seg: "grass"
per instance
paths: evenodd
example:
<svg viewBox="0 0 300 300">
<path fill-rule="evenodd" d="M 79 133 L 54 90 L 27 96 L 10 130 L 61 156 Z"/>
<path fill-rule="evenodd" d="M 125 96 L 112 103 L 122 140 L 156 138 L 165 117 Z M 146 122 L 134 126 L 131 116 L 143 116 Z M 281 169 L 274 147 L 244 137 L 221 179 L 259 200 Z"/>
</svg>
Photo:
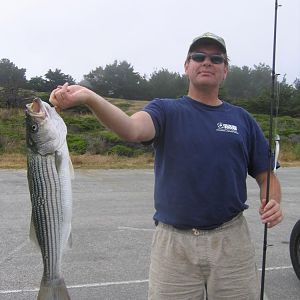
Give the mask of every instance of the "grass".
<svg viewBox="0 0 300 300">
<path fill-rule="evenodd" d="M 68 143 L 73 163 L 75 168 L 101 168 L 105 169 L 118 168 L 152 168 L 154 159 L 151 146 L 145 147 L 138 143 L 126 143 L 122 141 L 113 133 L 109 131 L 97 121 L 95 117 L 85 107 L 74 110 L 76 111 L 68 110 L 60 113 L 68 127 Z M 26 168 L 25 122 L 24 119 L 24 111 L 21 109 L 0 109 L 0 168 Z M 282 166 L 300 166 L 300 118 L 293 118 L 287 116 L 278 118 L 277 123 L 278 132 L 281 137 L 281 144 L 280 161 Z M 139 100 L 107 99 L 112 103 L 120 108 L 129 115 L 142 109 L 148 102 Z M 259 123 L 266 135 L 268 134 L 269 118 L 267 115 L 258 115 L 253 115 Z"/>
<path fill-rule="evenodd" d="M 72 164 L 75 169 L 149 169 L 153 168 L 154 157 L 150 154 L 145 154 L 135 157 L 125 157 L 114 155 L 71 155 Z M 27 159 L 25 155 L 18 153 L 11 153 L 9 154 L 4 154 L 0 155 L 0 169 L 25 169 L 27 166 Z"/>
<path fill-rule="evenodd" d="M 123 157 L 115 155 L 71 155 L 72 164 L 75 169 L 152 169 L 154 164 L 154 157 L 150 154 L 145 154 L 135 157 Z M 4 154 L 0 155 L 0 169 L 26 169 L 26 156 L 18 153 L 10 154 Z M 300 160 L 291 160 L 287 157 L 281 154 L 280 161 L 282 167 L 300 167 Z"/>
<path fill-rule="evenodd" d="M 19 153 L 10 153 L 8 154 L 4 154 L 0 155 L 0 169 L 22 169 L 27 167 L 26 164 L 26 156 Z"/>
<path fill-rule="evenodd" d="M 72 162 L 75 169 L 81 168 L 86 169 L 128 169 L 126 168 L 133 169 L 146 169 L 153 168 L 154 157 L 149 154 L 145 154 L 135 157 L 126 157 L 114 155 L 80 155 L 72 156 Z"/>
</svg>

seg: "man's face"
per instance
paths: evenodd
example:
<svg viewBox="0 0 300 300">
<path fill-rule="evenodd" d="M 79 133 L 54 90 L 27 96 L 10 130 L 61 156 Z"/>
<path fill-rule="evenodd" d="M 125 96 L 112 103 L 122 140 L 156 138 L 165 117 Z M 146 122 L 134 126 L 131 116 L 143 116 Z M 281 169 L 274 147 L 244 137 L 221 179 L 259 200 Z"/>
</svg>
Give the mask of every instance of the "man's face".
<svg viewBox="0 0 300 300">
<path fill-rule="evenodd" d="M 225 56 L 217 45 L 203 45 L 196 48 L 192 53 L 203 53 L 207 55 L 202 62 L 193 60 L 194 59 L 190 58 L 185 62 L 185 73 L 189 79 L 190 83 L 190 87 L 193 86 L 196 88 L 209 87 L 218 87 L 223 81 L 226 77 L 228 69 L 224 62 L 217 64 L 212 62 L 209 56 L 214 54 L 221 55 Z"/>
</svg>

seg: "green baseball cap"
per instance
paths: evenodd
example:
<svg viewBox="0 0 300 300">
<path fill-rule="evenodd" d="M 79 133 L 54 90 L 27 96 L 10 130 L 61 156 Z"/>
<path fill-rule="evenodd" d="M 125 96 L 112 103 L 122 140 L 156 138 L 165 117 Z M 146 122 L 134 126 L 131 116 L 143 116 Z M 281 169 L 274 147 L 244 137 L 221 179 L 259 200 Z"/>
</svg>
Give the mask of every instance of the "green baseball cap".
<svg viewBox="0 0 300 300">
<path fill-rule="evenodd" d="M 227 53 L 224 39 L 212 33 L 208 32 L 207 32 L 203 34 L 193 39 L 193 40 L 189 48 L 189 53 L 197 46 L 201 45 L 202 42 L 213 42 L 219 45 L 226 55 L 226 53 Z"/>
</svg>

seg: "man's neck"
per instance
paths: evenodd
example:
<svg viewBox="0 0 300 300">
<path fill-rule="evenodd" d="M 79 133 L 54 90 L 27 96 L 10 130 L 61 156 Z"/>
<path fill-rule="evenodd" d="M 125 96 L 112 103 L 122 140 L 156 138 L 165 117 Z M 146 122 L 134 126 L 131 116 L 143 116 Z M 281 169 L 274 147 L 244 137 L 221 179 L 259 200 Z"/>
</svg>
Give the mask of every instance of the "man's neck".
<svg viewBox="0 0 300 300">
<path fill-rule="evenodd" d="M 213 106 L 217 106 L 221 104 L 222 104 L 222 102 L 218 97 L 218 90 L 205 90 L 201 91 L 197 90 L 198 91 L 193 91 L 189 90 L 188 95 L 188 96 L 194 100 L 202 103 L 208 105 Z"/>
</svg>

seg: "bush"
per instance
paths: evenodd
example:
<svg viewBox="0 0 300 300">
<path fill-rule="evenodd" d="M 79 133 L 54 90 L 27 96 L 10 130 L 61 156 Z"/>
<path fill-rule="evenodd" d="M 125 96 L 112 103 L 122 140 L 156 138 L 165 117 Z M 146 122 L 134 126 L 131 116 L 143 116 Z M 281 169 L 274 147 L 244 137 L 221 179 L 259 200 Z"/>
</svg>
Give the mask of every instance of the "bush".
<svg viewBox="0 0 300 300">
<path fill-rule="evenodd" d="M 87 149 L 87 153 L 92 155 L 99 154 L 103 154 L 107 153 L 107 150 L 109 147 L 106 142 L 99 138 L 99 136 L 96 136 L 90 135 L 86 137 L 88 142 Z"/>
<path fill-rule="evenodd" d="M 130 148 L 123 145 L 114 145 L 108 152 L 108 154 L 111 154 L 121 156 L 125 156 L 130 157 L 134 156 L 135 153 L 133 149 Z"/>
<path fill-rule="evenodd" d="M 295 159 L 298 160 L 300 159 L 300 143 L 297 143 L 294 148 Z"/>
<path fill-rule="evenodd" d="M 299 142 L 295 142 L 288 138 L 284 137 L 280 140 L 280 151 L 279 156 L 280 154 L 280 160 L 282 159 L 288 161 L 300 160 L 300 144 Z"/>
<path fill-rule="evenodd" d="M 128 110 L 131 106 L 132 105 L 128 102 L 115 102 L 117 103 L 113 103 L 122 110 L 124 111 Z"/>
<path fill-rule="evenodd" d="M 67 137 L 67 141 L 70 153 L 71 152 L 77 154 L 83 154 L 86 152 L 87 148 L 87 141 L 79 135 L 72 134 L 68 134 Z"/>
<path fill-rule="evenodd" d="M 62 115 L 62 116 L 64 120 L 68 127 L 68 131 L 72 133 L 73 132 L 83 132 L 90 131 L 101 130 L 103 127 L 94 116 L 94 115 L 90 114 L 86 114 L 82 115 L 66 113 Z"/>
<path fill-rule="evenodd" d="M 6 137 L 2 136 L 0 136 L 0 153 L 3 153 L 6 148 L 7 140 L 6 142 Z"/>
<path fill-rule="evenodd" d="M 120 142 L 121 140 L 118 136 L 118 135 L 113 132 L 109 131 L 101 131 L 100 133 L 101 137 L 107 141 L 107 142 L 114 143 Z"/>
<path fill-rule="evenodd" d="M 33 93 L 35 97 L 37 97 L 43 100 L 44 101 L 48 102 L 48 100 L 50 97 L 50 92 L 37 92 Z"/>
</svg>

